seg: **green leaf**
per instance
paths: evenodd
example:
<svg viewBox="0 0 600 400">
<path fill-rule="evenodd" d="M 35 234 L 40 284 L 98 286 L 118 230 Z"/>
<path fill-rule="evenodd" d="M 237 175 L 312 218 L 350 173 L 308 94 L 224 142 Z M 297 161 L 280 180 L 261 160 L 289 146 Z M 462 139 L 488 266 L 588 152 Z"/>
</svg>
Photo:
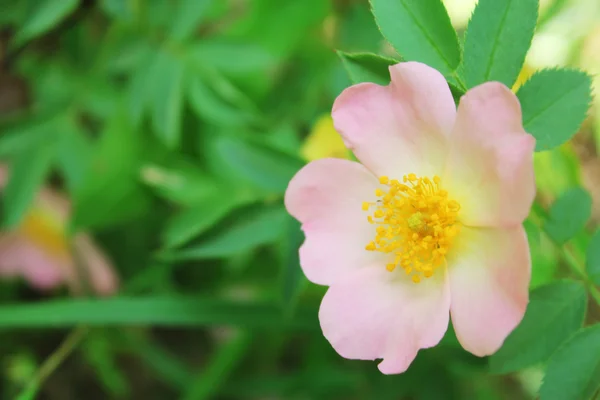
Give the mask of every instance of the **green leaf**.
<svg viewBox="0 0 600 400">
<path fill-rule="evenodd" d="M 391 58 L 383 57 L 370 53 L 347 53 L 340 51 L 336 51 L 341 60 L 344 67 L 348 74 L 352 83 L 356 84 L 364 82 L 370 82 L 382 85 L 386 85 L 390 83 L 389 66 L 399 63 L 401 61 Z"/>
<path fill-rule="evenodd" d="M 249 124 L 254 118 L 250 113 L 243 109 L 238 108 L 230 104 L 218 96 L 212 88 L 204 82 L 204 81 L 199 75 L 188 75 L 187 93 L 191 106 L 198 115 L 207 121 L 222 126 L 239 126 Z"/>
<path fill-rule="evenodd" d="M 304 162 L 298 158 L 285 153 L 257 143 L 225 136 L 221 136 L 214 142 L 214 152 L 213 156 L 219 158 L 214 161 L 219 163 L 219 168 L 226 171 L 237 180 L 243 179 L 259 188 L 270 192 L 283 193 L 287 187 L 288 183 L 298 170 L 304 166 Z"/>
<path fill-rule="evenodd" d="M 237 301 L 191 297 L 161 297 L 115 297 L 107 299 L 75 299 L 48 301 L 36 303 L 0 305 L 0 329 L 6 330 L 20 328 L 38 329 L 43 328 L 61 328 L 79 325 L 99 326 L 103 327 L 114 325 L 137 326 L 141 325 L 164 326 L 185 326 L 192 327 L 228 325 L 247 328 L 278 329 L 283 328 L 317 330 L 318 324 L 314 308 L 299 314 L 292 319 L 284 319 L 279 307 L 266 303 L 254 303 L 247 300 Z"/>
<path fill-rule="evenodd" d="M 444 74 L 450 74 L 458 67 L 461 57 L 457 35 L 451 24 L 450 19 L 443 5 L 441 0 L 371 0 L 372 11 L 380 30 L 384 36 L 394 47 L 405 60 L 411 60 L 423 62 L 437 69 Z"/>
<path fill-rule="evenodd" d="M 130 397 L 131 390 L 130 386 L 117 361 L 118 357 L 117 350 L 114 344 L 106 334 L 106 330 L 98 329 L 90 332 L 86 337 L 85 344 L 81 349 L 86 361 L 93 369 L 98 379 L 102 384 L 107 392 L 109 392 L 112 398 L 125 398 Z"/>
<path fill-rule="evenodd" d="M 171 22 L 171 28 L 168 37 L 170 40 L 177 41 L 182 41 L 189 38 L 198 27 L 205 15 L 207 9 L 210 5 L 212 0 L 181 0 L 175 10 L 175 15 Z"/>
<path fill-rule="evenodd" d="M 214 398 L 218 390 L 226 381 L 228 377 L 239 364 L 244 356 L 248 351 L 252 342 L 252 334 L 245 332 L 236 331 L 223 345 L 215 348 L 215 351 L 208 363 L 201 368 L 197 376 L 187 388 L 182 398 L 184 400 L 200 400 Z"/>
<path fill-rule="evenodd" d="M 591 281 L 595 284 L 600 286 L 600 230 L 597 230 L 595 234 L 592 237 L 588 245 L 586 257 L 586 271 Z"/>
<path fill-rule="evenodd" d="M 149 204 L 149 199 L 139 179 L 140 159 L 143 153 L 143 140 L 138 133 L 133 129 L 121 111 L 108 121 L 101 137 L 95 145 L 81 184 L 73 194 L 74 202 L 73 224 L 78 227 L 106 227 L 116 223 L 122 223 L 145 213 Z"/>
<path fill-rule="evenodd" d="M 150 53 L 147 49 L 143 49 L 139 64 L 136 69 L 132 72 L 129 83 L 128 92 L 128 105 L 129 117 L 133 126 L 138 127 L 147 113 L 149 107 L 152 99 L 152 92 L 150 88 L 158 58 L 157 54 Z"/>
<path fill-rule="evenodd" d="M 207 232 L 206 238 L 198 245 L 163 253 L 160 258 L 169 261 L 195 260 L 227 257 L 278 240 L 283 234 L 287 213 L 282 206 L 253 208 L 238 211 L 230 216 L 229 223 L 223 221 L 214 232 Z"/>
<path fill-rule="evenodd" d="M 289 216 L 286 221 L 286 239 L 283 246 L 281 246 L 283 263 L 282 264 L 282 297 L 284 309 L 289 312 L 295 308 L 297 298 L 303 285 L 306 281 L 300 267 L 299 254 L 299 249 L 305 239 L 301 229 L 301 224 Z"/>
<path fill-rule="evenodd" d="M 544 225 L 545 230 L 552 240 L 559 244 L 565 243 L 583 229 L 591 214 L 592 200 L 588 192 L 582 188 L 579 187 L 570 189 L 561 195 L 550 208 L 548 218 Z"/>
<path fill-rule="evenodd" d="M 190 161 L 181 159 L 165 166 L 154 164 L 146 164 L 141 169 L 141 178 L 144 183 L 149 186 L 161 197 L 179 205 L 188 206 L 194 206 L 202 202 L 207 198 L 213 198 L 223 193 L 215 179 Z"/>
<path fill-rule="evenodd" d="M 197 202 L 194 207 L 182 211 L 169 220 L 162 235 L 163 239 L 164 247 L 168 249 L 181 246 L 210 228 L 229 213 L 238 203 L 234 197 L 225 195 L 216 195 L 207 197 Z"/>
<path fill-rule="evenodd" d="M 516 371 L 535 364 L 545 362 L 564 341 L 581 327 L 585 314 L 587 302 L 587 294 L 584 286 L 578 282 L 565 280 L 555 282 L 535 289 L 531 294 L 529 303 L 524 318 L 517 328 L 509 335 L 500 350 L 490 357 L 490 370 L 495 373 L 506 373 Z"/>
<path fill-rule="evenodd" d="M 160 53 L 156 61 L 156 65 L 153 69 L 153 76 L 151 93 L 152 119 L 153 127 L 159 140 L 169 148 L 174 148 L 178 146 L 180 139 L 183 102 L 183 89 L 184 65 L 178 60 L 166 54 Z"/>
<path fill-rule="evenodd" d="M 73 193 L 85 184 L 85 175 L 93 149 L 93 144 L 86 135 L 86 132 L 82 131 L 77 127 L 72 124 L 63 126 L 57 151 L 58 155 L 58 163 L 64 177 L 66 185 L 70 193 Z"/>
<path fill-rule="evenodd" d="M 600 388 L 600 323 L 580 331 L 568 340 L 550 359 L 540 391 L 540 400 L 587 400 L 593 398 L 594 393 Z"/>
<path fill-rule="evenodd" d="M 556 147 L 570 139 L 577 131 L 584 120 L 591 101 L 591 78 L 583 72 L 575 70 L 553 69 L 536 72 L 519 90 L 517 94 L 520 101 L 523 113 L 523 123 L 525 130 L 533 135 L 536 139 L 536 151 L 547 150 Z"/>
<path fill-rule="evenodd" d="M 473 13 L 467 28 L 464 46 L 463 65 L 464 78 L 468 88 L 474 87 L 487 81 L 500 81 L 510 88 L 519 75 L 532 40 L 536 24 L 539 0 L 480 0 Z"/>
<path fill-rule="evenodd" d="M 27 152 L 23 152 L 16 156 L 11 164 L 8 182 L 4 191 L 4 218 L 3 225 L 7 228 L 12 228 L 16 226 L 21 222 L 42 186 L 46 177 L 50 171 L 55 155 L 55 148 L 49 143 L 41 143 L 38 147 Z"/>
<path fill-rule="evenodd" d="M 42 0 L 33 7 L 33 11 L 15 34 L 13 41 L 13 46 L 19 46 L 28 41 L 48 31 L 57 25 L 78 7 L 79 0 Z"/>
</svg>

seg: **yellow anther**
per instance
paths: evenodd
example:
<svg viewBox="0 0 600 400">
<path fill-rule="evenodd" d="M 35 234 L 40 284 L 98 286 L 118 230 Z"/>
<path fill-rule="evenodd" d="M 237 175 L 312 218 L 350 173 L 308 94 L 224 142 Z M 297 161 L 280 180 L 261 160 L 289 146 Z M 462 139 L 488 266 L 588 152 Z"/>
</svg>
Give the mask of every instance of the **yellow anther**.
<svg viewBox="0 0 600 400">
<path fill-rule="evenodd" d="M 379 178 L 379 182 L 386 186 L 375 191 L 376 196 L 380 198 L 377 203 L 367 202 L 362 203 L 362 209 L 369 212 L 368 221 L 372 224 L 376 224 L 374 241 L 366 245 L 366 250 L 388 253 L 390 258 L 385 268 L 389 271 L 393 271 L 400 265 L 413 282 L 418 283 L 424 278 L 431 278 L 435 273 L 436 269 L 447 265 L 446 258 L 459 231 L 458 214 L 461 208 L 459 203 L 448 198 L 448 193 L 441 188 L 441 180 L 439 176 L 430 177 L 418 177 L 413 172 L 402 177 L 402 183 L 398 180 L 383 176 Z"/>
<path fill-rule="evenodd" d="M 408 223 L 409 228 L 414 231 L 420 231 L 423 227 L 425 223 L 423 220 L 423 214 L 420 212 L 416 212 L 409 217 L 407 221 Z"/>
</svg>

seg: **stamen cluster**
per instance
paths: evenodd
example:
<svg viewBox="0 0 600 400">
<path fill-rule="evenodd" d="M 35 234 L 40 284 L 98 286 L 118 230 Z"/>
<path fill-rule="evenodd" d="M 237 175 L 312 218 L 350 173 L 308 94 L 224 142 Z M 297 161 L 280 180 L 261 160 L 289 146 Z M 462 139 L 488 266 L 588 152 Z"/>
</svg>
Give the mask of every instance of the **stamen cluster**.
<svg viewBox="0 0 600 400">
<path fill-rule="evenodd" d="M 410 276 L 413 282 L 418 283 L 424 278 L 430 278 L 436 269 L 446 264 L 446 256 L 459 230 L 457 219 L 460 208 L 460 203 L 449 199 L 447 191 L 441 189 L 439 176 L 421 178 L 412 173 L 403 177 L 403 182 L 383 176 L 379 178 L 380 183 L 388 189 L 377 189 L 375 194 L 379 199 L 375 202 L 363 202 L 362 209 L 374 212 L 366 218 L 372 224 L 377 225 L 375 239 L 366 245 L 366 250 L 393 254 L 393 261 L 386 265 L 388 271 L 393 271 L 399 266 Z"/>
</svg>

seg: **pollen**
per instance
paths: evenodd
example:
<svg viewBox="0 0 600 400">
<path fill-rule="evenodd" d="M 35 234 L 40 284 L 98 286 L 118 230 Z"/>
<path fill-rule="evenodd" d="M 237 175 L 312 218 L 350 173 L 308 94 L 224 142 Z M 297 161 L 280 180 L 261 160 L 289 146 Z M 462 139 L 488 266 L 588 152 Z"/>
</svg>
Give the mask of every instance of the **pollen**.
<svg viewBox="0 0 600 400">
<path fill-rule="evenodd" d="M 419 283 L 424 279 L 431 278 L 437 269 L 447 265 L 446 257 L 460 229 L 457 219 L 461 205 L 448 197 L 448 192 L 442 189 L 440 177 L 418 177 L 415 173 L 404 175 L 401 182 L 384 176 L 378 178 L 382 188 L 376 190 L 377 202 L 362 202 L 362 209 L 370 214 L 367 217 L 368 221 L 376 226 L 374 239 L 366 245 L 365 249 L 389 254 L 392 261 L 384 267 L 390 272 L 400 269 L 415 283 Z"/>
</svg>

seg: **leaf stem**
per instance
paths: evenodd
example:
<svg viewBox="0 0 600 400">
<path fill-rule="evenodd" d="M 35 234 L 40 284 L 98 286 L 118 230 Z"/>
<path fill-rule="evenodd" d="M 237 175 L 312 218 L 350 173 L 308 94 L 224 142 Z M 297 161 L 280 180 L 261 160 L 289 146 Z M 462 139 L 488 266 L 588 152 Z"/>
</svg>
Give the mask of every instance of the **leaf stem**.
<svg viewBox="0 0 600 400">
<path fill-rule="evenodd" d="M 600 291 L 596 287 L 589 279 L 582 264 L 576 257 L 573 253 L 569 246 L 563 245 L 560 249 L 564 259 L 566 263 L 572 272 L 580 279 L 584 282 L 591 296 L 600 307 Z"/>
<path fill-rule="evenodd" d="M 37 392 L 41 387 L 44 382 L 62 363 L 77 347 L 85 337 L 89 330 L 86 326 L 79 326 L 71 331 L 70 333 L 61 344 L 45 361 L 39 369 L 36 375 L 29 383 L 17 398 L 17 400 L 27 400 L 34 399 Z"/>
</svg>

